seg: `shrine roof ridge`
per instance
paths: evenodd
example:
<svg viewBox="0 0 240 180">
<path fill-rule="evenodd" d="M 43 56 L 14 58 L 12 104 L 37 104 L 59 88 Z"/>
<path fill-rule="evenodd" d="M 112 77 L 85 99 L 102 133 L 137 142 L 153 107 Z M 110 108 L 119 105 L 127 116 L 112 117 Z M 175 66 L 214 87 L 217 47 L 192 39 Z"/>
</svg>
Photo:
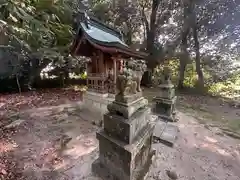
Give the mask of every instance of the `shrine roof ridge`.
<svg viewBox="0 0 240 180">
<path fill-rule="evenodd" d="M 81 22 L 87 21 L 87 23 L 93 24 L 93 25 L 98 27 L 100 29 L 104 30 L 104 31 L 109 33 L 113 35 L 119 37 L 117 38 L 123 39 L 123 35 L 122 32 L 118 30 L 113 27 L 102 22 L 100 20 L 93 16 L 88 14 L 84 11 L 82 11 L 81 10 L 80 15 L 81 16 L 79 26 L 81 26 Z"/>
</svg>

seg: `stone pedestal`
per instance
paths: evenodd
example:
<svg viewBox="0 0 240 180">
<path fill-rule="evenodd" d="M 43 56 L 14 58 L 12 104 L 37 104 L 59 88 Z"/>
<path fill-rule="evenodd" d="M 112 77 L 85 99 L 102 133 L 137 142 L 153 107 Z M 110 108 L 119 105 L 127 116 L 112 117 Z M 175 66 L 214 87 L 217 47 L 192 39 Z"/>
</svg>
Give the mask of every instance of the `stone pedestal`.
<svg viewBox="0 0 240 180">
<path fill-rule="evenodd" d="M 150 167 L 152 163 L 152 159 L 155 153 L 152 147 L 154 124 L 150 123 L 150 110 L 147 106 L 148 104 L 147 100 L 142 97 L 141 93 L 136 94 L 136 95 L 125 97 L 116 96 L 114 102 L 108 105 L 109 113 L 104 114 L 104 129 L 97 133 L 97 137 L 99 141 L 99 150 L 100 152 L 99 157 L 92 165 L 93 172 L 101 177 L 105 180 L 145 180 L 147 176 Z"/>
<path fill-rule="evenodd" d="M 160 90 L 159 94 L 158 96 L 154 98 L 155 104 L 153 110 L 153 112 L 157 115 L 162 119 L 166 121 L 172 122 L 176 122 L 177 120 L 175 116 L 176 115 L 176 111 L 175 107 L 177 98 L 175 95 L 175 91 L 174 86 L 173 84 L 163 84 L 159 86 Z"/>
<path fill-rule="evenodd" d="M 114 101 L 114 97 L 111 97 L 108 93 L 104 94 L 97 93 L 88 91 L 83 95 L 83 104 L 84 106 L 89 108 L 92 109 L 92 108 L 100 110 L 104 112 L 105 114 L 107 111 L 107 105 L 113 102 Z"/>
<path fill-rule="evenodd" d="M 103 115 L 108 112 L 107 108 L 108 104 L 111 104 L 114 100 L 114 96 L 112 96 L 109 94 L 103 94 L 87 91 L 83 96 L 83 100 L 82 111 L 81 113 L 85 120 L 86 119 L 92 121 L 93 123 L 97 125 L 101 125 L 103 121 Z"/>
</svg>

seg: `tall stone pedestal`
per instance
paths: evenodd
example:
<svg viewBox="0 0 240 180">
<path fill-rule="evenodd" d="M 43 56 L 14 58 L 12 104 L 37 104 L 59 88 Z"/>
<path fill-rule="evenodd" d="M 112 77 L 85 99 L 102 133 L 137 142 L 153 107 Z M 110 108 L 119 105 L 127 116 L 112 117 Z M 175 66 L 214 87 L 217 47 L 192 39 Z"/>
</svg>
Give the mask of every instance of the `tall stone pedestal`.
<svg viewBox="0 0 240 180">
<path fill-rule="evenodd" d="M 155 153 L 151 146 L 152 145 L 154 125 L 150 123 L 150 110 L 147 106 L 148 104 L 147 100 L 142 97 L 141 93 L 126 97 L 116 96 L 114 102 L 108 105 L 109 113 L 104 114 L 104 129 L 97 133 L 97 137 L 99 141 L 99 150 L 100 152 L 99 157 L 92 165 L 93 172 L 101 177 L 105 180 L 145 180 L 148 174 L 149 169 L 152 163 L 152 159 Z"/>
<path fill-rule="evenodd" d="M 176 111 L 175 107 L 177 98 L 177 96 L 175 96 L 175 92 L 174 85 L 170 83 L 171 84 L 163 84 L 159 86 L 160 90 L 159 94 L 158 96 L 154 98 L 155 104 L 153 110 L 153 111 L 157 116 L 166 121 L 172 122 L 176 122 L 177 120 L 176 115 Z"/>
</svg>

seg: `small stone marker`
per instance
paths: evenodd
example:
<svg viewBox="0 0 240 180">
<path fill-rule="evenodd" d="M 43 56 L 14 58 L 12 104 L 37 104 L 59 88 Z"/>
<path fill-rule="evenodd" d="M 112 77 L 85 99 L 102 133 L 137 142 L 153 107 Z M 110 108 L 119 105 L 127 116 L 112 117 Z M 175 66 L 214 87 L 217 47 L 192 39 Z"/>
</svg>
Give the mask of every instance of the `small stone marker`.
<svg viewBox="0 0 240 180">
<path fill-rule="evenodd" d="M 114 102 L 108 105 L 109 113 L 104 114 L 104 129 L 97 133 L 97 138 L 99 141 L 99 157 L 92 165 L 92 171 L 97 174 L 105 180 L 143 180 L 147 179 L 148 172 L 152 162 L 155 152 L 152 148 L 153 133 L 154 127 L 154 123 L 150 121 L 151 117 L 149 108 L 148 107 L 148 101 L 144 98 L 142 96 L 139 86 L 140 81 L 134 81 L 132 74 L 135 72 L 129 72 L 131 73 L 119 74 L 117 81 L 117 85 L 119 92 L 116 96 Z"/>
</svg>

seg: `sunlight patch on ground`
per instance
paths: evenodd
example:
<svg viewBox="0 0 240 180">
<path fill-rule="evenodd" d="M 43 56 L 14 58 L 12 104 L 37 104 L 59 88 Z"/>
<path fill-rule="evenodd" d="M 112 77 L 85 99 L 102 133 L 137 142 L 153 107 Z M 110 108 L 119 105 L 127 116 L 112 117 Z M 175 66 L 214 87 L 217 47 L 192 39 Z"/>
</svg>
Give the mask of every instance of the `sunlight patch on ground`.
<svg viewBox="0 0 240 180">
<path fill-rule="evenodd" d="M 70 162 L 69 160 L 63 160 L 62 162 L 57 164 L 54 166 L 53 165 L 54 169 L 55 170 L 65 169 L 67 167 L 69 167 L 67 166 L 71 163 Z"/>
<path fill-rule="evenodd" d="M 205 136 L 205 140 L 206 140 L 211 143 L 217 143 L 218 141 L 217 140 L 207 136 Z"/>
<path fill-rule="evenodd" d="M 84 137 L 86 138 L 81 138 L 79 141 L 77 137 L 75 141 L 76 142 L 72 142 L 72 147 L 68 148 L 70 149 L 65 150 L 64 155 L 70 156 L 74 159 L 77 159 L 82 156 L 89 154 L 94 151 L 97 147 L 98 145 L 96 141 L 95 137 Z"/>
<path fill-rule="evenodd" d="M 4 106 L 6 104 L 4 103 L 0 103 L 0 108 Z"/>
<path fill-rule="evenodd" d="M 199 147 L 212 151 L 210 152 L 215 152 L 221 155 L 225 156 L 229 156 L 230 158 L 231 154 L 227 152 L 227 151 L 212 144 L 206 143 L 203 144 Z"/>
<path fill-rule="evenodd" d="M 0 141 L 0 154 L 3 153 L 5 153 L 13 150 L 19 146 L 15 143 L 12 143 L 4 141 Z"/>
<path fill-rule="evenodd" d="M 231 156 L 231 154 L 230 154 L 223 149 L 217 149 L 217 152 L 222 155 L 225 156 Z"/>
<path fill-rule="evenodd" d="M 182 124 L 177 125 L 179 126 L 179 128 L 183 129 L 184 127 L 185 129 L 186 125 Z"/>
<path fill-rule="evenodd" d="M 81 136 L 81 135 L 77 137 L 68 144 L 68 148 L 63 152 L 63 156 L 68 157 L 64 159 L 61 163 L 56 164 L 54 167 L 55 170 L 65 169 L 69 169 L 69 165 L 71 169 L 72 159 L 73 161 L 77 161 L 82 158 L 81 157 L 89 155 L 97 149 L 98 145 L 97 141 L 94 136 L 90 137 L 84 137 L 87 135 Z"/>
</svg>

